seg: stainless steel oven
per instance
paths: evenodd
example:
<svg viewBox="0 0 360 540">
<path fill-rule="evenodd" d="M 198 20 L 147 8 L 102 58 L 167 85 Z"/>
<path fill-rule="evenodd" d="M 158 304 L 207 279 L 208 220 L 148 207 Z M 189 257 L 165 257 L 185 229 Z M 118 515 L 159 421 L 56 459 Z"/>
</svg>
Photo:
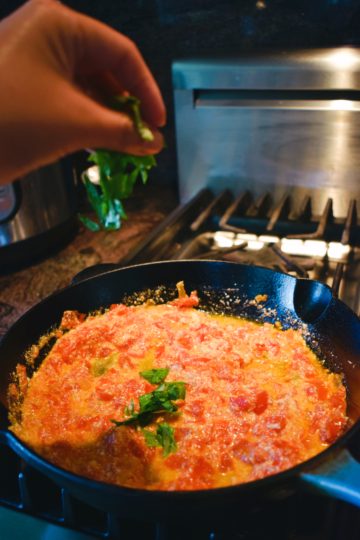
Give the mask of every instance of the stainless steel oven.
<svg viewBox="0 0 360 540">
<path fill-rule="evenodd" d="M 338 48 L 248 55 L 231 59 L 178 61 L 173 66 L 173 72 L 180 195 L 182 201 L 186 201 L 202 187 L 210 187 L 216 194 L 227 187 L 236 194 L 248 188 L 256 197 L 270 191 L 276 204 L 285 193 L 300 187 L 309 191 L 318 190 L 313 200 L 314 210 L 319 213 L 327 197 L 333 198 L 334 213 L 340 218 L 346 215 L 348 201 L 359 195 L 360 137 L 360 48 Z M 294 206 L 299 207 L 301 200 L 297 199 Z"/>
</svg>

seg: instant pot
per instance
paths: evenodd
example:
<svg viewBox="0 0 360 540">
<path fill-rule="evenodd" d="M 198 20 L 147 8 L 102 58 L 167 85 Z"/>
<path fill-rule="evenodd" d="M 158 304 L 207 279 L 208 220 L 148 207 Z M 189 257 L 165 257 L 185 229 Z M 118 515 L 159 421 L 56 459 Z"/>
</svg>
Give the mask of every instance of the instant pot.
<svg viewBox="0 0 360 540">
<path fill-rule="evenodd" d="M 29 262 L 37 257 L 48 253 L 71 236 L 75 229 L 77 220 L 76 215 L 77 204 L 76 189 L 76 179 L 70 159 L 65 159 L 37 170 L 13 182 L 0 186 L 0 271 L 10 266 Z"/>
</svg>

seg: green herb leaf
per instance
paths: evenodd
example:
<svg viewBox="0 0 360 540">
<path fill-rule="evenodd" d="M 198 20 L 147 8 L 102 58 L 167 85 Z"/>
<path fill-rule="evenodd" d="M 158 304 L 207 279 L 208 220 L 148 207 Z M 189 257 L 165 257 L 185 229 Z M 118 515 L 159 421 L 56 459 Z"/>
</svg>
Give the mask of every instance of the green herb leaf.
<svg viewBox="0 0 360 540">
<path fill-rule="evenodd" d="M 177 446 L 175 439 L 174 430 L 168 423 L 164 422 L 159 424 L 158 424 L 156 432 L 149 430 L 143 429 L 142 431 L 144 435 L 146 444 L 150 447 L 163 447 L 163 456 L 166 457 L 171 453 L 176 452 Z"/>
<path fill-rule="evenodd" d="M 79 218 L 82 223 L 90 230 L 94 232 L 98 232 L 100 229 L 100 225 L 89 218 L 85 216 L 81 215 L 79 215 Z"/>
<path fill-rule="evenodd" d="M 171 453 L 176 452 L 177 448 L 177 444 L 176 443 L 174 434 L 174 430 L 169 424 L 164 422 L 158 425 L 157 432 L 156 431 L 158 441 L 163 448 L 163 454 L 165 458 Z"/>
<path fill-rule="evenodd" d="M 134 400 L 132 399 L 129 405 L 125 407 L 125 408 L 124 412 L 126 416 L 132 416 L 134 413 L 135 407 Z"/>
<path fill-rule="evenodd" d="M 147 370 L 140 372 L 140 375 L 145 379 L 152 384 L 158 384 L 163 383 L 169 372 L 169 368 L 156 368 L 158 369 L 153 369 Z"/>
<path fill-rule="evenodd" d="M 147 446 L 152 447 L 160 447 L 161 445 L 160 441 L 159 441 L 156 433 L 152 431 L 145 429 L 143 429 L 142 432 L 145 438 L 145 443 L 146 441 Z"/>
<path fill-rule="evenodd" d="M 89 202 L 97 216 L 98 222 L 80 215 L 81 222 L 92 231 L 103 230 L 116 230 L 121 227 L 122 219 L 127 218 L 120 199 L 128 198 L 132 193 L 134 186 L 139 178 L 145 184 L 148 178 L 148 173 L 156 164 L 155 156 L 135 156 L 107 150 L 99 149 L 90 154 L 88 160 L 98 166 L 99 175 L 99 185 L 93 185 L 85 171 L 82 177 Z M 116 96 L 107 104 L 114 109 L 129 114 L 133 120 L 136 129 L 143 140 L 150 141 L 154 139 L 151 131 L 142 121 L 140 110 L 140 101 L 133 96 Z"/>
<path fill-rule="evenodd" d="M 157 388 L 151 392 L 141 395 L 138 400 L 139 404 L 139 410 L 135 413 L 133 400 L 125 409 L 124 413 L 128 418 L 122 421 L 110 420 L 116 427 L 127 425 L 135 427 L 141 427 L 145 438 L 146 444 L 150 447 L 160 446 L 164 448 L 164 453 L 165 458 L 170 452 L 175 452 L 177 448 L 174 436 L 174 430 L 170 425 L 165 422 L 158 424 L 156 433 L 143 428 L 156 420 L 159 415 L 168 414 L 175 414 L 178 410 L 178 406 L 173 402 L 179 399 L 184 399 L 186 394 L 186 389 L 185 382 L 180 381 L 164 382 L 169 372 L 169 368 L 159 368 L 140 372 L 141 376 L 153 384 L 158 384 Z"/>
<path fill-rule="evenodd" d="M 186 394 L 185 382 L 167 382 L 169 383 L 164 383 L 157 388 L 153 393 L 164 393 L 167 397 L 167 399 L 171 400 L 184 399 Z"/>
</svg>

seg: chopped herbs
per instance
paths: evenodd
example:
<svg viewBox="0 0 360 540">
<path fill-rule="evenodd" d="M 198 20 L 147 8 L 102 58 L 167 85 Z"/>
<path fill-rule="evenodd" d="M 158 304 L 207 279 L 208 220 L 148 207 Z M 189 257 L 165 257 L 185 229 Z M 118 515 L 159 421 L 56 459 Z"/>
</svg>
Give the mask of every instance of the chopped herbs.
<svg viewBox="0 0 360 540">
<path fill-rule="evenodd" d="M 152 384 L 160 384 L 164 381 L 167 376 L 169 372 L 169 368 L 160 368 L 156 369 L 153 369 L 147 370 L 140 372 L 140 375 L 145 379 Z"/>
<path fill-rule="evenodd" d="M 185 383 L 180 381 L 164 382 L 169 372 L 169 368 L 160 368 L 140 372 L 141 376 L 153 384 L 159 384 L 152 392 L 141 395 L 138 400 L 139 407 L 136 413 L 133 399 L 125 409 L 124 414 L 129 417 L 122 421 L 111 420 L 117 427 L 125 425 L 132 426 L 138 428 L 143 428 L 157 421 L 158 417 L 165 414 L 173 414 L 178 411 L 178 407 L 173 401 L 185 398 L 186 392 Z M 168 423 L 165 422 L 156 424 L 157 427 L 156 431 L 142 429 L 147 445 L 151 447 L 163 447 L 165 456 L 172 452 L 176 451 L 176 444 L 174 436 L 174 430 Z"/>
<path fill-rule="evenodd" d="M 144 429 L 142 431 L 144 435 L 146 443 L 149 447 L 162 447 L 164 457 L 166 457 L 171 453 L 176 452 L 177 446 L 174 435 L 174 429 L 168 423 L 164 422 L 157 425 L 157 429 L 156 432 Z"/>
<path fill-rule="evenodd" d="M 132 399 L 129 405 L 125 407 L 124 412 L 125 415 L 128 416 L 132 416 L 134 413 L 135 407 L 134 400 Z"/>
<path fill-rule="evenodd" d="M 95 212 L 97 221 L 81 215 L 79 217 L 83 224 L 92 231 L 107 230 L 116 230 L 120 228 L 122 220 L 127 218 L 121 200 L 129 197 L 139 177 L 144 185 L 147 181 L 149 170 L 157 164 L 154 155 L 138 156 L 100 149 L 91 153 L 88 160 L 96 165 L 98 170 L 98 182 L 94 183 L 90 178 L 87 171 L 83 172 L 82 178 L 90 204 Z M 153 135 L 150 129 L 143 123 L 140 113 L 140 101 L 132 96 L 116 96 L 109 104 L 112 108 L 130 114 L 141 138 L 146 141 L 153 141 Z"/>
</svg>

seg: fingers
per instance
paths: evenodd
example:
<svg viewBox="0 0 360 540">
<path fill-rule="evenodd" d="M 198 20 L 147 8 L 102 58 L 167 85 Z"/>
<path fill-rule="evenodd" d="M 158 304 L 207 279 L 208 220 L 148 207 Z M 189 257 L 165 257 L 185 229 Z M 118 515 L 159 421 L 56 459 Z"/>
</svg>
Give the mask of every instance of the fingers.
<svg viewBox="0 0 360 540">
<path fill-rule="evenodd" d="M 162 149 L 164 142 L 161 133 L 155 129 L 152 129 L 154 139 L 151 141 L 143 141 L 135 129 L 132 121 L 127 115 L 110 111 L 108 109 L 102 108 L 101 110 L 95 111 L 94 118 L 95 125 L 91 133 L 87 131 L 88 145 L 81 144 L 79 147 L 104 148 L 134 155 L 147 155 L 157 153 Z"/>
<path fill-rule="evenodd" d="M 64 128 L 71 135 L 70 146 L 67 150 L 73 151 L 88 147 L 93 148 L 104 148 L 136 155 L 147 155 L 159 152 L 163 146 L 163 138 L 160 132 L 153 128 L 151 129 L 154 136 L 154 141 L 143 141 L 135 128 L 132 120 L 128 115 L 110 110 L 92 99 L 70 85 L 62 89 L 61 95 L 64 105 L 69 112 Z M 61 137 L 59 127 L 56 134 Z M 66 141 L 66 132 L 64 138 Z"/>
<path fill-rule="evenodd" d="M 109 72 L 116 83 L 126 91 L 140 99 L 143 117 L 148 123 L 154 126 L 164 126 L 166 119 L 166 113 L 164 103 L 159 89 L 150 71 L 136 46 L 130 39 L 101 23 L 84 15 L 76 13 L 77 33 L 77 45 L 75 63 L 75 70 L 89 76 L 99 73 Z"/>
<path fill-rule="evenodd" d="M 0 41 L 4 45 L 0 50 L 0 69 L 7 75 L 0 86 L 0 167 L 3 177 L 10 180 L 21 174 L 51 162 L 71 152 L 85 148 L 105 148 L 136 155 L 144 155 L 158 153 L 163 145 L 162 135 L 155 129 L 165 123 L 165 107 L 158 87 L 137 48 L 129 39 L 99 22 L 76 12 L 54 0 L 30 0 L 12 16 L 1 22 Z M 111 110 L 99 102 L 94 82 L 103 77 L 109 94 L 124 90 L 140 99 L 143 118 L 147 121 L 154 134 L 154 140 L 146 143 L 141 139 L 128 116 Z M 83 92 L 79 83 L 84 80 L 88 91 L 92 84 L 95 92 Z"/>
</svg>

